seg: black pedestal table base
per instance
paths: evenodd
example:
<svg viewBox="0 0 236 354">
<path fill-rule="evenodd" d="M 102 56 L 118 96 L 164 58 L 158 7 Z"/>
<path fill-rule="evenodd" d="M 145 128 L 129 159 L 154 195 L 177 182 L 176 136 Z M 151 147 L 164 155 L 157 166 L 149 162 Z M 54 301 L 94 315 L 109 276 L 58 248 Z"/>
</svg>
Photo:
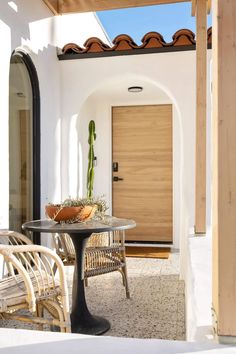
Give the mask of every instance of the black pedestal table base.
<svg viewBox="0 0 236 354">
<path fill-rule="evenodd" d="M 88 312 L 84 318 L 80 317 L 76 319 L 74 319 L 72 313 L 71 316 L 71 329 L 72 333 L 76 333 L 94 335 L 99 335 L 103 334 L 109 330 L 110 328 L 110 323 L 104 318 L 96 316 L 93 316 Z"/>
<path fill-rule="evenodd" d="M 69 234 L 73 242 L 75 250 L 76 256 L 76 260 L 74 272 L 73 282 L 72 301 L 71 324 L 71 329 L 73 333 L 77 333 L 95 335 L 99 335 L 104 333 L 110 329 L 110 323 L 105 319 L 101 317 L 91 315 L 87 307 L 84 290 L 84 255 L 86 244 L 88 239 L 91 235 L 91 233 L 80 234 L 73 233 Z"/>
</svg>

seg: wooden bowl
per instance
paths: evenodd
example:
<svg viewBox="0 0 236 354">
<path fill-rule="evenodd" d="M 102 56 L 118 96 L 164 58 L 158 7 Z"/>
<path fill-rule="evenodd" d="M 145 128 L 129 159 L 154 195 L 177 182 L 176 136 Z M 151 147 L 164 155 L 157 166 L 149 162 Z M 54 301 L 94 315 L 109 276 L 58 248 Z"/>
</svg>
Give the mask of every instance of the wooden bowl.
<svg viewBox="0 0 236 354">
<path fill-rule="evenodd" d="M 78 207 L 70 206 L 65 206 L 61 207 L 60 205 L 56 206 L 57 205 L 46 205 L 45 208 L 45 212 L 46 216 L 55 221 L 58 222 L 75 221 L 73 222 L 80 221 L 85 221 L 91 219 L 94 215 L 96 210 L 96 206 L 87 206 L 83 207 L 79 206 Z"/>
</svg>

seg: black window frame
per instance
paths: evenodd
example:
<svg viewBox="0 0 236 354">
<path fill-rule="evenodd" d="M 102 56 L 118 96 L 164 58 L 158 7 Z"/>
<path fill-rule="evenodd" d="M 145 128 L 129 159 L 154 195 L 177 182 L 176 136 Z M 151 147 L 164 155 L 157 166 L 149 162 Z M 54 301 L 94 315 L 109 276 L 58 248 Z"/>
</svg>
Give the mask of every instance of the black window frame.
<svg viewBox="0 0 236 354">
<path fill-rule="evenodd" d="M 41 140 L 40 107 L 40 92 L 38 76 L 37 71 L 33 62 L 29 54 L 21 50 L 14 50 L 11 56 L 11 59 L 16 56 L 21 58 L 27 69 L 29 75 L 32 91 L 32 124 L 33 146 L 33 219 L 35 220 L 40 219 L 41 213 Z M 32 241 L 36 244 L 40 244 L 41 242 L 40 233 L 33 233 Z"/>
</svg>

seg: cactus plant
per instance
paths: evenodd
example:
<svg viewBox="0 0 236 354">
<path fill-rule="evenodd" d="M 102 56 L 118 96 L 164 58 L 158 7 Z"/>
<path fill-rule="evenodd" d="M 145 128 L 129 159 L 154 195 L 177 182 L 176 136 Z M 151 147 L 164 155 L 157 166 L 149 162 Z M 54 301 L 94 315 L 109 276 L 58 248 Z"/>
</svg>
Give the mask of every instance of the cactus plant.
<svg viewBox="0 0 236 354">
<path fill-rule="evenodd" d="M 95 122 L 92 120 L 91 120 L 88 127 L 89 133 L 88 143 L 89 143 L 88 163 L 87 178 L 87 197 L 90 198 L 93 196 L 94 175 L 94 143 L 96 139 L 95 126 Z"/>
</svg>

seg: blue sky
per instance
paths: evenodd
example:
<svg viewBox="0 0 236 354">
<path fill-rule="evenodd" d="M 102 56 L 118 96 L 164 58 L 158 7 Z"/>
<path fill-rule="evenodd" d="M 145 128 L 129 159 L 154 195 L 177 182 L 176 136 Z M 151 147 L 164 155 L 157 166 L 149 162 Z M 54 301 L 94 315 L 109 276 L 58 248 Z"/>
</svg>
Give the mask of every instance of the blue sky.
<svg viewBox="0 0 236 354">
<path fill-rule="evenodd" d="M 195 17 L 191 17 L 191 2 L 183 3 L 165 5 L 149 6 L 107 11 L 96 12 L 103 26 L 111 40 L 119 34 L 125 33 L 131 36 L 137 44 L 139 44 L 144 34 L 151 31 L 155 31 L 161 33 L 166 41 L 169 42 L 172 40 L 172 35 L 178 30 L 182 28 L 187 28 L 195 32 Z M 208 15 L 208 28 L 211 24 L 211 17 Z"/>
</svg>

